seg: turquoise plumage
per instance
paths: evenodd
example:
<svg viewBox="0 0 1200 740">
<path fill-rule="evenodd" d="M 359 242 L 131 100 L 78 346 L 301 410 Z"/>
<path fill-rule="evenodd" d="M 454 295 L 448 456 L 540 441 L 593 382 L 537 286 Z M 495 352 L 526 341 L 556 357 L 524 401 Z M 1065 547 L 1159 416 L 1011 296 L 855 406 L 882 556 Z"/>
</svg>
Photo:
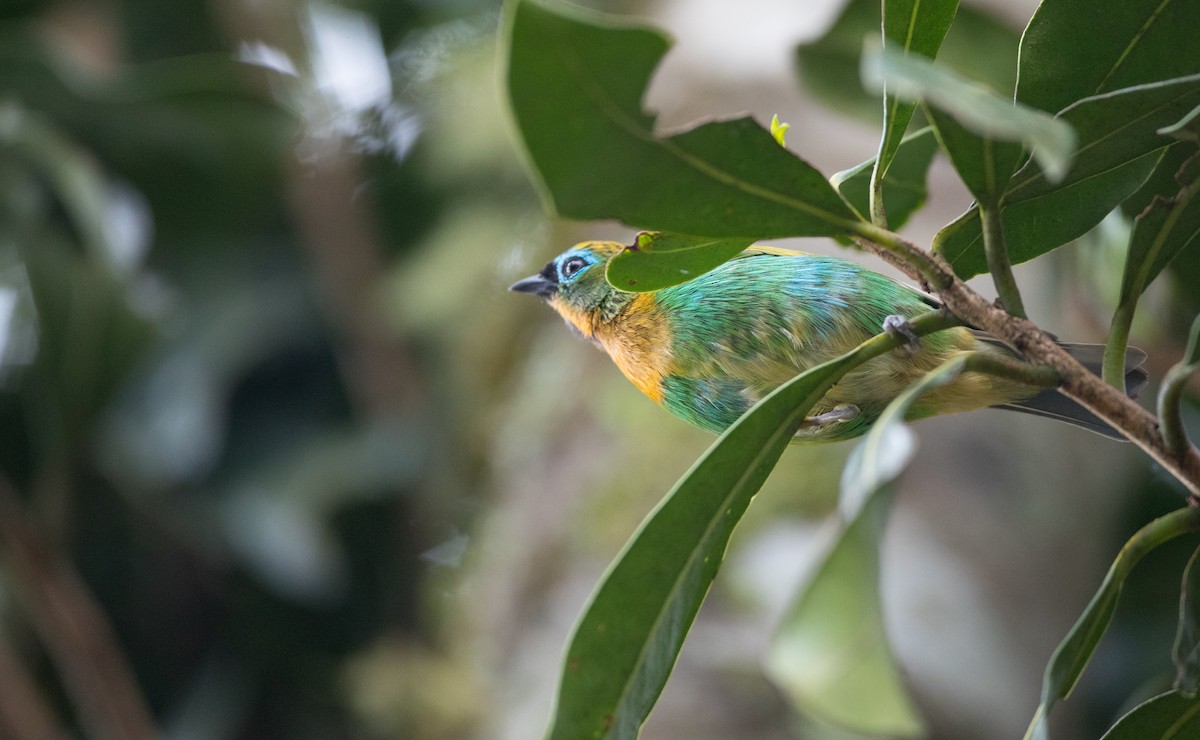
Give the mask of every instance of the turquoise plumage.
<svg viewBox="0 0 1200 740">
<path fill-rule="evenodd" d="M 881 331 L 888 316 L 914 317 L 938 304 L 933 298 L 846 260 L 757 247 L 686 283 L 647 293 L 617 291 L 605 279 L 605 265 L 625 248 L 615 242 L 584 242 L 562 253 L 537 274 L 513 284 L 511 290 L 539 295 L 583 336 L 599 344 L 637 387 L 675 416 L 719 434 L 764 395 L 804 370 L 839 356 Z M 970 329 L 959 327 L 923 337 L 916 346 L 901 348 L 869 362 L 842 378 L 812 411 L 796 442 L 846 440 L 864 433 L 898 392 L 955 354 L 976 351 L 1012 354 Z M 992 376 L 966 372 L 955 381 L 925 394 L 912 408 L 910 418 L 1002 405 L 1051 416 L 1112 435 L 1104 424 L 1060 395 Z"/>
</svg>

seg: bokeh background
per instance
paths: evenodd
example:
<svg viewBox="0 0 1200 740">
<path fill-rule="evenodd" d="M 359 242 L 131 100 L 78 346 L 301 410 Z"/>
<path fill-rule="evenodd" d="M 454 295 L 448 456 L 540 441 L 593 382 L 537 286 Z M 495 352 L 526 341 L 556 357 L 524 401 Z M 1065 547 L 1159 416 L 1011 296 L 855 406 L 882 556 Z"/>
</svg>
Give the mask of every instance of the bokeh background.
<svg viewBox="0 0 1200 740">
<path fill-rule="evenodd" d="M 545 729 L 565 640 L 594 583 L 645 514 L 711 441 L 643 399 L 600 352 L 575 339 L 543 305 L 504 289 L 578 239 L 631 237 L 620 224 L 575 224 L 548 219 L 528 178 L 503 103 L 497 0 L 7 0 L 0 12 L 0 737 L 337 738 L 534 738 Z M 903 484 L 884 548 L 886 614 L 898 657 L 937 738 L 1011 738 L 1022 732 L 1036 704 L 1044 662 L 1093 592 L 1120 543 L 1151 516 L 1179 505 L 1180 493 L 1129 446 L 1036 419 L 989 411 L 920 423 L 921 452 Z M 821 550 L 847 444 L 790 450 L 750 510 L 644 738 L 848 738 L 796 713 L 761 674 L 760 662 L 776 621 Z M 874 155 L 873 110 L 835 111 L 795 73 L 795 44 L 822 36 L 843 9 L 841 0 L 624 0 L 590 5 L 654 21 L 677 38 L 647 96 L 664 129 L 745 111 L 790 122 L 788 145 L 828 174 Z M 1055 718 L 1065 737 L 1097 737 L 1128 700 L 1167 684 L 1184 543 L 1153 554 L 1130 582 L 1115 625 L 1076 695 Z M 1101 342 L 1120 278 L 1122 222 L 1113 219 L 1080 243 L 1018 271 L 1033 318 L 1063 337 Z M 1156 378 L 1176 359 L 1200 290 L 1185 262 L 1147 296 L 1136 333 Z M 970 201 L 943 160 L 934 163 L 931 204 L 905 231 L 924 243 Z M 995 0 L 986 12 L 1019 31 L 1036 4 Z M 833 253 L 830 241 L 799 240 L 784 245 Z"/>
</svg>

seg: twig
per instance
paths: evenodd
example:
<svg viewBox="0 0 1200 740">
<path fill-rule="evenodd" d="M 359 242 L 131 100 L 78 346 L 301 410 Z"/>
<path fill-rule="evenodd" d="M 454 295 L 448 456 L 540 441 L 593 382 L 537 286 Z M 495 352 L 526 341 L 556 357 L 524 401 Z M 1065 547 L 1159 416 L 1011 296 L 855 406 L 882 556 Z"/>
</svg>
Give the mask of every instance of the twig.
<svg viewBox="0 0 1200 740">
<path fill-rule="evenodd" d="M 1200 452 L 1190 445 L 1178 452 L 1171 452 L 1163 438 L 1157 418 L 1124 394 L 1091 373 L 1061 348 L 1053 338 L 1026 319 L 1013 316 L 988 301 L 965 284 L 944 259 L 923 249 L 894 233 L 865 223 L 854 226 L 859 236 L 856 242 L 865 249 L 884 257 L 911 278 L 920 281 L 938 294 L 948 309 L 965 322 L 983 329 L 1010 345 L 1031 362 L 1049 365 L 1063 378 L 1059 391 L 1076 401 L 1115 428 L 1167 470 L 1189 490 L 1189 505 L 1200 506 Z"/>
<path fill-rule="evenodd" d="M 1182 360 L 1168 371 L 1161 387 L 1158 402 L 1161 430 L 1168 450 L 1180 454 L 1187 450 L 1191 445 L 1182 421 L 1181 408 L 1181 399 L 1184 387 L 1189 378 L 1200 370 L 1200 316 L 1196 316 L 1190 332 L 1189 341 Z"/>
<path fill-rule="evenodd" d="M 1011 315 L 1024 318 L 1026 314 L 1016 281 L 1014 276 L 1004 237 L 1003 225 L 998 204 L 981 203 L 979 207 L 984 248 L 988 266 L 1000 300 L 1006 311 Z"/>
<path fill-rule="evenodd" d="M 36 532 L 10 482 L 0 476 L 0 551 L 17 595 L 35 631 L 54 663 L 88 737 L 103 740 L 150 740 L 158 735 L 132 672 L 121 651 L 110 624 L 67 559 Z"/>
</svg>

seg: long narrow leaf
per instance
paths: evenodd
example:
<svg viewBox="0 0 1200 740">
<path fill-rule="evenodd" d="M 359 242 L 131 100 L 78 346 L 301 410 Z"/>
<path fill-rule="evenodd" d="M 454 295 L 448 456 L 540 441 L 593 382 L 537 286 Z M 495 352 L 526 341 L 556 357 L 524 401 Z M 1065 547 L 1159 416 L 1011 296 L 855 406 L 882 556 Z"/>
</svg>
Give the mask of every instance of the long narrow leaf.
<svg viewBox="0 0 1200 740">
<path fill-rule="evenodd" d="M 883 48 L 902 58 L 911 55 L 934 58 L 950 26 L 958 7 L 958 0 L 884 0 L 882 7 L 882 26 Z M 915 105 L 911 98 L 896 95 L 885 82 L 883 130 L 873 176 L 873 181 L 882 182 L 890 166 L 914 112 Z"/>
<path fill-rule="evenodd" d="M 633 738 L 658 697 L 673 666 L 685 636 L 718 569 L 734 527 L 812 407 L 845 370 L 860 360 L 855 352 L 812 369 L 776 390 L 727 430 L 648 517 L 607 572 L 575 630 L 568 650 L 550 737 L 562 740 L 582 738 Z"/>
<path fill-rule="evenodd" d="M 1047 716 L 1055 704 L 1069 695 L 1078 681 L 1111 621 L 1120 594 L 1126 579 L 1143 556 L 1168 540 L 1200 528 L 1200 510 L 1184 508 L 1155 520 L 1138 531 L 1121 549 L 1096 594 L 1052 656 L 1044 674 L 1041 702 L 1026 735 L 1026 740 L 1048 740 Z"/>
<path fill-rule="evenodd" d="M 849 458 L 842 479 L 841 532 L 815 574 L 791 606 L 773 642 L 766 661 L 767 673 L 799 709 L 857 732 L 895 736 L 918 736 L 924 726 L 908 695 L 887 643 L 879 595 L 880 560 L 879 541 L 897 480 L 913 456 L 917 445 L 903 418 L 914 401 L 927 389 L 952 381 L 963 369 L 965 358 L 959 358 L 934 370 L 899 396 L 888 407 Z"/>
</svg>

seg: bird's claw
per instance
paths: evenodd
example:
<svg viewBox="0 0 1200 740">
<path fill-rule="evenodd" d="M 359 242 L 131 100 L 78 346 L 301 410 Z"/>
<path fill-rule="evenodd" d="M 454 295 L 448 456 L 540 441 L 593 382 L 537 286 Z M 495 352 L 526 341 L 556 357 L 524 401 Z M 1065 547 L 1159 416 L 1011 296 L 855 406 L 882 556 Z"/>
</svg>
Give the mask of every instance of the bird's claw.
<svg viewBox="0 0 1200 740">
<path fill-rule="evenodd" d="M 806 417 L 801 426 L 802 429 L 812 429 L 849 421 L 857 417 L 861 411 L 857 405 L 846 403 L 837 405 L 829 411 L 810 417 Z"/>
<path fill-rule="evenodd" d="M 907 350 L 911 355 L 921 346 L 919 337 L 906 317 L 899 315 L 888 315 L 883 322 L 883 331 L 889 336 L 901 343 L 901 347 Z"/>
</svg>

